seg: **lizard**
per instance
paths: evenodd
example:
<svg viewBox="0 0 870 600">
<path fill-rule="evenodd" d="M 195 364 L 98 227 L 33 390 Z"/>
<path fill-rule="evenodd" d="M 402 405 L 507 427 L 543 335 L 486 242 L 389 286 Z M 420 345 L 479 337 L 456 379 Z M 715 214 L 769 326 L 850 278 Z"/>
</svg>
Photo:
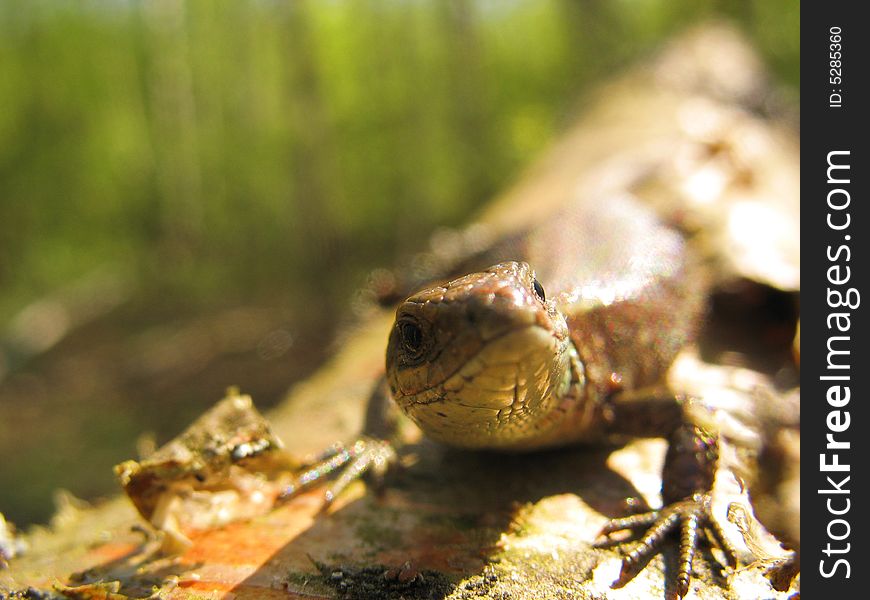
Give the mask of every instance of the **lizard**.
<svg viewBox="0 0 870 600">
<path fill-rule="evenodd" d="M 619 530 L 644 531 L 639 541 L 625 545 L 621 572 L 615 586 L 630 580 L 673 530 L 679 533 L 679 563 L 675 589 L 681 598 L 689 592 L 694 557 L 702 534 L 720 546 L 730 567 L 736 566 L 736 553 L 711 513 L 711 492 L 718 465 L 720 433 L 695 417 L 689 407 L 697 401 L 664 385 L 665 375 L 678 353 L 693 342 L 704 319 L 710 286 L 704 262 L 681 232 L 667 224 L 638 199 L 627 193 L 601 200 L 579 197 L 554 215 L 480 251 L 457 268 L 492 265 L 421 289 L 399 304 L 386 348 L 386 376 L 371 397 L 362 436 L 349 446 L 339 448 L 302 474 L 284 497 L 337 472 L 337 482 L 325 492 L 329 503 L 348 483 L 368 470 L 381 475 L 396 459 L 393 435 L 395 405 L 431 439 L 456 447 L 521 452 L 576 443 L 594 443 L 633 437 L 664 437 L 669 443 L 662 475 L 663 508 L 610 520 L 600 532 L 604 538 Z"/>
</svg>

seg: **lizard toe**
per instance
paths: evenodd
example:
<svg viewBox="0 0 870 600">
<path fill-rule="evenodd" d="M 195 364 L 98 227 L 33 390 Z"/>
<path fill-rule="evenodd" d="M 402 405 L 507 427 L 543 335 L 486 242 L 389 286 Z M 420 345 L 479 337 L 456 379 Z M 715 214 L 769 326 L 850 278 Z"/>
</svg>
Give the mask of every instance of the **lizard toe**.
<svg viewBox="0 0 870 600">
<path fill-rule="evenodd" d="M 610 534 L 618 531 L 629 530 L 635 532 L 646 529 L 639 540 L 618 542 L 617 546 L 623 554 L 622 565 L 619 576 L 613 583 L 612 587 L 622 587 L 632 580 L 656 553 L 670 534 L 679 532 L 679 556 L 677 573 L 674 582 L 675 591 L 680 598 L 686 597 L 691 583 L 694 559 L 700 544 L 701 534 L 722 549 L 729 567 L 736 567 L 736 553 L 710 511 L 710 494 L 696 494 L 691 497 L 671 504 L 659 510 L 609 520 L 602 528 L 595 546 L 602 546 L 610 541 Z"/>
<path fill-rule="evenodd" d="M 361 436 L 348 446 L 337 444 L 329 448 L 295 478 L 294 482 L 286 487 L 280 495 L 279 500 L 288 500 L 303 490 L 317 483 L 330 479 L 335 480 L 324 494 L 325 506 L 330 505 L 349 484 L 369 473 L 381 480 L 391 466 L 397 462 L 397 454 L 393 444 L 385 440 L 365 436 Z"/>
</svg>

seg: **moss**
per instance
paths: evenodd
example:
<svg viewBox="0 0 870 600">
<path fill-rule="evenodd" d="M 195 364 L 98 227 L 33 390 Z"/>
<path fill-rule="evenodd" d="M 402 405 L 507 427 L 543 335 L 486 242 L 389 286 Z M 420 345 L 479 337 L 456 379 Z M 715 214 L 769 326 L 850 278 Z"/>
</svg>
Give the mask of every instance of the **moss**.
<svg viewBox="0 0 870 600">
<path fill-rule="evenodd" d="M 327 594 L 332 589 L 322 579 L 319 575 L 308 572 L 291 572 L 284 576 L 283 583 L 286 590 L 290 590 L 302 593 L 315 594 Z"/>
<path fill-rule="evenodd" d="M 480 528 L 480 517 L 477 513 L 467 514 L 460 514 L 456 515 L 448 514 L 431 513 L 424 515 L 422 520 L 425 524 L 439 527 L 443 527 L 452 531 L 456 531 L 472 533 Z"/>
<path fill-rule="evenodd" d="M 402 598 L 406 600 L 442 600 L 455 588 L 455 583 L 440 572 L 425 570 L 418 573 L 400 573 L 395 569 L 383 565 L 358 568 L 317 563 L 325 583 L 337 592 L 337 598 L 360 600 L 381 600 L 387 598 Z"/>
<path fill-rule="evenodd" d="M 401 516 L 396 511 L 394 515 L 378 514 L 376 518 L 367 518 L 361 519 L 355 527 L 356 536 L 366 544 L 373 551 L 397 546 L 401 544 L 403 535 L 399 529 L 385 524 L 391 523 Z M 382 509 L 384 513 L 394 511 L 387 511 Z"/>
</svg>

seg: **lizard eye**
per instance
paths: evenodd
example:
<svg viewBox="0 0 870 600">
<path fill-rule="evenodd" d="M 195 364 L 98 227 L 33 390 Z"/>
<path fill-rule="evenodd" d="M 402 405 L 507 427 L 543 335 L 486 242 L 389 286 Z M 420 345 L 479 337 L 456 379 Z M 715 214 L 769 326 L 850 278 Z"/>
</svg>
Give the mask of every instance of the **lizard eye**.
<svg viewBox="0 0 870 600">
<path fill-rule="evenodd" d="M 534 279 L 532 284 L 533 290 L 536 296 L 543 302 L 547 301 L 546 300 L 545 292 L 543 287 L 537 279 Z"/>
<path fill-rule="evenodd" d="M 419 325 L 412 321 L 405 321 L 399 324 L 399 328 L 402 344 L 405 350 L 411 358 L 418 356 L 421 352 L 423 348 L 423 334 Z"/>
</svg>

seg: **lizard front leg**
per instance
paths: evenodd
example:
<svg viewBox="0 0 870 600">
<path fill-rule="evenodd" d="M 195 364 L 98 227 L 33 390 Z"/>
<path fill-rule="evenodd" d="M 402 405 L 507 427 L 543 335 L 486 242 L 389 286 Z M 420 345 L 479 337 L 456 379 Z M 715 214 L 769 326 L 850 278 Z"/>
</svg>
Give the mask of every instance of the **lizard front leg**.
<svg viewBox="0 0 870 600">
<path fill-rule="evenodd" d="M 301 471 L 293 484 L 289 485 L 281 494 L 281 499 L 285 501 L 311 485 L 328 479 L 335 479 L 323 495 L 327 506 L 352 482 L 367 474 L 372 474 L 378 482 L 398 460 L 395 441 L 398 429 L 398 409 L 390 398 L 385 379 L 381 378 L 375 386 L 369 398 L 362 433 L 349 444 L 338 443 L 327 449 Z"/>
<path fill-rule="evenodd" d="M 630 581 L 670 534 L 679 533 L 679 556 L 676 590 L 681 599 L 688 593 L 695 556 L 702 533 L 723 550 L 730 567 L 736 566 L 736 554 L 711 512 L 712 490 L 719 459 L 719 437 L 696 424 L 685 416 L 682 399 L 673 395 L 645 397 L 627 397 L 614 403 L 611 424 L 611 431 L 638 436 L 651 436 L 665 431 L 668 447 L 662 477 L 662 493 L 663 505 L 661 509 L 610 520 L 602 529 L 601 534 L 605 536 L 620 530 L 646 530 L 640 540 L 624 544 L 625 553 L 620 574 L 613 586 L 620 587 Z"/>
</svg>

